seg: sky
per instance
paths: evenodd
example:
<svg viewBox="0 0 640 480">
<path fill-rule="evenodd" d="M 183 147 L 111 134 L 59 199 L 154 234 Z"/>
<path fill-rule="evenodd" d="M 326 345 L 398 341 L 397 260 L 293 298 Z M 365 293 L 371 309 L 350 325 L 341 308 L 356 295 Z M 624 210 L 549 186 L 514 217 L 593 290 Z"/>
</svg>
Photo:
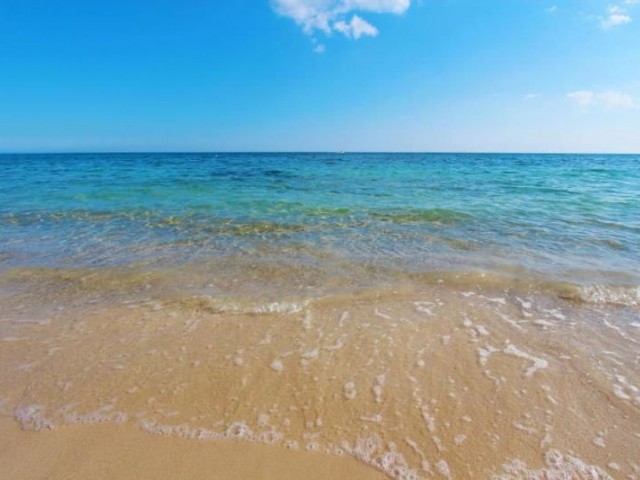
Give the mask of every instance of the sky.
<svg viewBox="0 0 640 480">
<path fill-rule="evenodd" d="M 330 151 L 569 152 L 640 153 L 640 0 L 83 0 L 0 0 L 0 152 L 213 151 Z"/>
</svg>

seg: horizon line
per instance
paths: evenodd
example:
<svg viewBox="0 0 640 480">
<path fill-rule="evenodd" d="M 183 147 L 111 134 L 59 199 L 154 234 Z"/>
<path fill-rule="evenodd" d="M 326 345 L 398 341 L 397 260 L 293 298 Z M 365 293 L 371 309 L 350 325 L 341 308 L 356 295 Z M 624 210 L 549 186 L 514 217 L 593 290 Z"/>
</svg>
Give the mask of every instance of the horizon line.
<svg viewBox="0 0 640 480">
<path fill-rule="evenodd" d="M 326 150 L 228 150 L 146 150 L 136 151 L 115 150 L 111 151 L 0 151 L 0 155 L 105 155 L 176 154 L 307 154 L 342 154 L 346 155 L 359 154 L 393 154 L 416 155 L 452 154 L 465 155 L 597 155 L 618 156 L 622 155 L 633 156 L 640 155 L 640 152 L 567 152 L 545 151 L 538 152 L 532 151 L 461 151 L 435 150 L 431 151 L 373 150 L 369 151 L 351 150 L 346 151 Z"/>
</svg>

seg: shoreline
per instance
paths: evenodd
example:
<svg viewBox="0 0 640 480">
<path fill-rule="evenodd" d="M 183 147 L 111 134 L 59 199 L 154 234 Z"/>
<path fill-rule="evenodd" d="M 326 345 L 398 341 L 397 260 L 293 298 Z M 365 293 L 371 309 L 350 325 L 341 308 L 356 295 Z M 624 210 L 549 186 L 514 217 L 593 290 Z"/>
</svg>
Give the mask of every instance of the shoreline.
<svg viewBox="0 0 640 480">
<path fill-rule="evenodd" d="M 348 456 L 338 457 L 315 453 L 292 451 L 266 445 L 231 441 L 201 442 L 148 434 L 131 425 L 95 425 L 65 426 L 49 432 L 30 432 L 22 430 L 12 418 L 0 416 L 0 460 L 4 480 L 35 480 L 108 479 L 131 480 L 187 478 L 193 480 L 220 480 L 232 478 L 258 480 L 284 480 L 291 479 L 326 480 L 340 478 L 355 480 L 385 480 L 386 476 Z"/>
<path fill-rule="evenodd" d="M 223 457 L 245 459 L 257 469 L 239 478 L 261 478 L 290 454 L 293 469 L 320 453 L 328 465 L 347 457 L 367 472 L 373 467 L 399 480 L 429 478 L 557 478 L 564 471 L 585 479 L 623 478 L 640 471 L 634 456 L 636 452 L 640 379 L 633 367 L 640 325 L 632 321 L 638 309 L 576 303 L 540 293 L 527 295 L 498 289 L 462 290 L 439 284 L 416 290 L 335 297 L 316 302 L 227 305 L 189 299 L 156 298 L 134 302 L 64 302 L 65 308 L 55 309 L 48 298 L 25 292 L 4 299 L 0 326 L 1 402 L 4 414 L 18 421 L 2 428 L 8 432 L 1 454 L 15 463 L 14 469 L 40 468 L 71 473 L 77 466 L 70 461 L 60 467 L 38 460 L 40 454 L 56 459 L 63 452 L 110 462 L 100 445 L 122 457 L 123 453 L 110 444 L 136 444 L 130 449 L 170 457 L 174 447 L 188 458 L 203 450 L 231 449 Z M 358 478 L 359 473 L 347 473 L 339 461 L 331 478 Z M 211 464 L 196 458 L 192 478 Z M 32 474 L 23 470 L 13 478 L 59 478 Z M 26 455 L 10 448 L 24 446 Z M 274 478 L 289 478 L 281 471 Z M 236 477 L 228 471 L 222 478 Z"/>
</svg>

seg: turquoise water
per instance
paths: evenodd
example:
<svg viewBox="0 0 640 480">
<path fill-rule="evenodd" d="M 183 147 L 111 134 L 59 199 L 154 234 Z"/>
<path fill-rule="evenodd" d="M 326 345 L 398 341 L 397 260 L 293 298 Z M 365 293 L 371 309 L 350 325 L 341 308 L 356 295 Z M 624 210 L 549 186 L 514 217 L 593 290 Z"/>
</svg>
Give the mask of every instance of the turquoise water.
<svg viewBox="0 0 640 480">
<path fill-rule="evenodd" d="M 63 155 L 0 155 L 0 270 L 25 267 L 88 268 L 135 266 L 158 268 L 235 259 L 301 265 L 321 269 L 358 265 L 417 273 L 440 271 L 485 271 L 587 284 L 640 285 L 640 156 L 445 154 L 71 154 Z"/>
</svg>

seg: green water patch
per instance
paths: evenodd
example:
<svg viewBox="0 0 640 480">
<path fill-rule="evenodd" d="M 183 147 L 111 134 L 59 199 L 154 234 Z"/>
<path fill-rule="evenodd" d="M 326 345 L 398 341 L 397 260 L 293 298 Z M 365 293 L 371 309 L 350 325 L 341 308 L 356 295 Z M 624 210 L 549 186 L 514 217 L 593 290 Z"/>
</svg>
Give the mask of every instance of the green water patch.
<svg viewBox="0 0 640 480">
<path fill-rule="evenodd" d="M 399 224 L 408 224 L 431 223 L 446 225 L 452 225 L 473 219 L 472 215 L 449 209 L 428 209 L 424 210 L 416 209 L 392 212 L 374 212 L 369 215 L 378 221 L 389 222 Z"/>
</svg>

